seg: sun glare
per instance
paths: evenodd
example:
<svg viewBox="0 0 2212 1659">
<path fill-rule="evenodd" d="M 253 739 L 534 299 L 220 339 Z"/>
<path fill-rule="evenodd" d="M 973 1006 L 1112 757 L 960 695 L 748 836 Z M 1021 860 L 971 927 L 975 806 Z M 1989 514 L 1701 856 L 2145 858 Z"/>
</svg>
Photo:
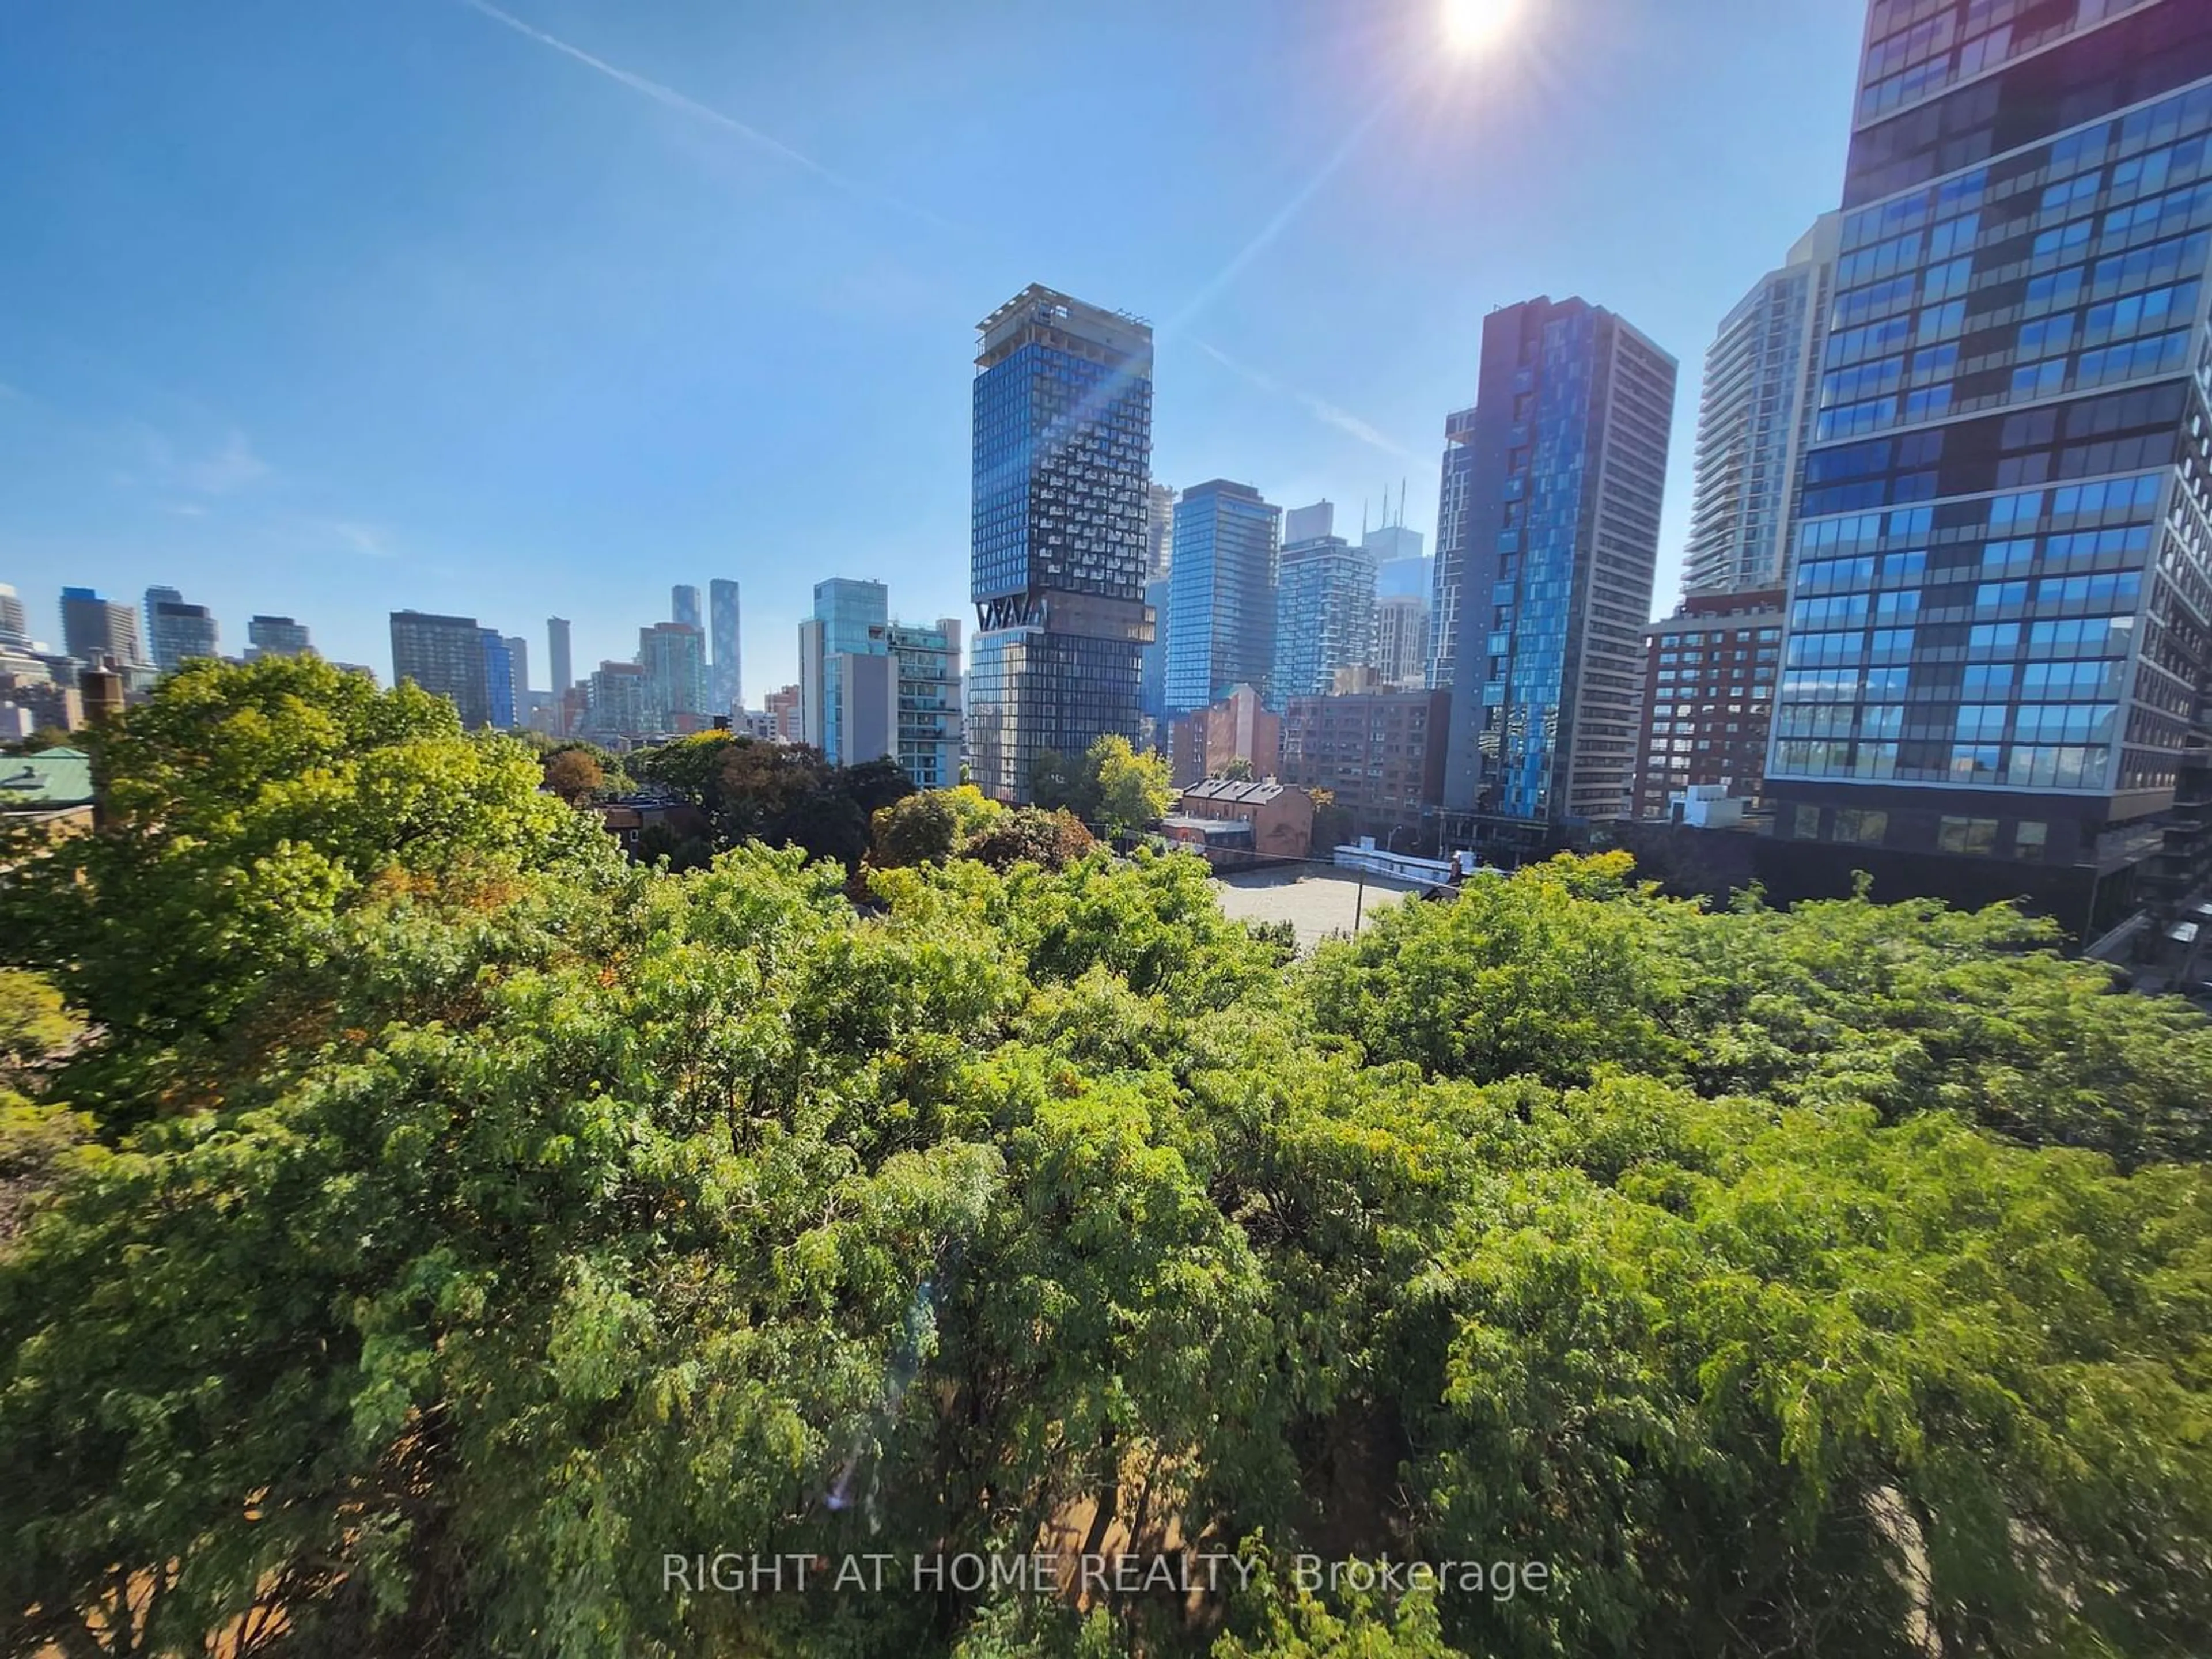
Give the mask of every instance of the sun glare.
<svg viewBox="0 0 2212 1659">
<path fill-rule="evenodd" d="M 1519 9 L 1517 0 L 1443 0 L 1442 14 L 1444 35 L 1449 46 L 1462 52 L 1480 51 L 1493 44 L 1507 31 Z"/>
</svg>

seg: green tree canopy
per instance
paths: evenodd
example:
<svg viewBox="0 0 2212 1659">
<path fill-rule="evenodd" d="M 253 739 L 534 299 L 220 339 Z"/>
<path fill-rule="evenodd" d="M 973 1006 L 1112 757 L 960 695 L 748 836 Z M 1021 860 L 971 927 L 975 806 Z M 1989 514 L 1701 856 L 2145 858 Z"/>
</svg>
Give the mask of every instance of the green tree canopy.
<svg viewBox="0 0 2212 1659">
<path fill-rule="evenodd" d="M 747 844 L 687 872 L 628 864 L 503 739 L 462 737 L 446 705 L 283 664 L 185 669 L 99 742 L 113 828 L 8 877 L 6 948 L 89 1016 L 73 1058 L 0 1107 L 0 1597 L 9 1652 L 410 1655 L 1472 1655 L 1505 1659 L 2188 1654 L 2212 1618 L 2212 1190 L 2203 1142 L 2212 1026 L 2180 1003 L 2129 996 L 2020 916 L 1869 902 L 1713 911 L 1659 898 L 1616 856 L 1473 879 L 1455 902 L 1402 906 L 1301 962 L 1221 915 L 1203 864 L 1188 856 L 984 858 L 979 849 L 1072 825 L 1048 812 L 980 813 L 958 858 L 874 871 L 863 911 L 830 860 Z M 670 1587 L 666 1557 L 1022 1551 L 1228 1548 L 1255 1572 L 1200 1601 L 1112 1595 L 1080 1608 L 1005 1589 L 727 1595 Z M 1455 1582 L 1401 1596 L 1301 1581 L 1296 1562 L 1383 1556 L 1515 1568 L 1511 1596 Z M 809 762 L 736 739 L 717 771 L 811 786 Z"/>
</svg>

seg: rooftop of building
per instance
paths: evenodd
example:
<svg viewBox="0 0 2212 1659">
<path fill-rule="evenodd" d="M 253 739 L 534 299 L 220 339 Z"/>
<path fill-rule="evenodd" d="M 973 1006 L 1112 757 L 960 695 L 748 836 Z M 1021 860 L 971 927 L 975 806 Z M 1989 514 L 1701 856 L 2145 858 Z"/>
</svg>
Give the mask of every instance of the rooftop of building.
<svg viewBox="0 0 2212 1659">
<path fill-rule="evenodd" d="M 85 751 L 59 746 L 33 755 L 0 757 L 0 810 L 45 809 L 80 805 L 94 799 L 91 758 Z"/>
<path fill-rule="evenodd" d="M 1272 778 L 1257 781 L 1241 781 L 1224 778 L 1206 780 L 1182 791 L 1182 799 L 1264 805 L 1291 791 L 1293 787 Z"/>
</svg>

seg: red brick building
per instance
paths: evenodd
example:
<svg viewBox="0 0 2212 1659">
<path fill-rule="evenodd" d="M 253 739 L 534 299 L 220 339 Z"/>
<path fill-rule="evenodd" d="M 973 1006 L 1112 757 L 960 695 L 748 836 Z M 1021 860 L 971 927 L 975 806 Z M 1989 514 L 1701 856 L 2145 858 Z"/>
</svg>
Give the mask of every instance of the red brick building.
<svg viewBox="0 0 2212 1659">
<path fill-rule="evenodd" d="M 1726 785 L 1729 794 L 1761 805 L 1766 751 L 1781 659 L 1785 596 L 1780 588 L 1688 596 L 1675 614 L 1647 625 L 1645 674 L 1638 764 L 1627 815 L 1640 820 L 1669 817 L 1671 798 L 1694 785 Z"/>
</svg>

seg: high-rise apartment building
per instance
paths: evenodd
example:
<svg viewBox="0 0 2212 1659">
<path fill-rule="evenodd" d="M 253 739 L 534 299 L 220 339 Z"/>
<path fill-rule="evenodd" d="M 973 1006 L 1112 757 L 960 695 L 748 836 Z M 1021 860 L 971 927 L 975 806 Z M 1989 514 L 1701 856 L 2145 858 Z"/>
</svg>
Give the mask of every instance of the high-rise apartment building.
<svg viewBox="0 0 2212 1659">
<path fill-rule="evenodd" d="M 64 653 L 81 663 L 93 665 L 106 658 L 121 667 L 146 663 L 137 609 L 125 602 L 107 600 L 93 589 L 67 586 L 60 592 Z"/>
<path fill-rule="evenodd" d="M 714 579 L 709 584 L 711 706 L 714 714 L 732 714 L 743 708 L 741 661 L 741 611 L 739 583 L 732 579 Z"/>
<path fill-rule="evenodd" d="M 1179 493 L 1172 487 L 1154 482 L 1147 489 L 1147 555 L 1146 571 L 1148 580 L 1164 578 L 1170 569 L 1173 554 L 1174 516 Z"/>
<path fill-rule="evenodd" d="M 701 590 L 695 585 L 679 584 L 672 586 L 671 592 L 671 619 L 678 623 L 696 628 L 703 627 Z"/>
<path fill-rule="evenodd" d="M 1768 588 L 1786 582 L 1790 529 L 1798 502 L 1805 450 L 1813 434 L 1843 216 L 1826 214 L 1792 248 L 1784 264 L 1764 277 L 1725 318 L 1705 360 L 1695 459 L 1696 481 L 1683 581 L 1686 593 Z"/>
<path fill-rule="evenodd" d="M 519 714 L 528 708 L 531 689 L 528 665 L 528 647 L 525 636 L 504 636 L 503 641 L 511 664 L 514 697 Z"/>
<path fill-rule="evenodd" d="M 256 615 L 248 619 L 248 660 L 264 656 L 296 656 L 313 650 L 309 629 L 289 617 Z"/>
<path fill-rule="evenodd" d="M 390 613 L 390 628 L 393 685 L 410 680 L 422 690 L 453 701 L 467 729 L 481 729 L 494 723 L 486 637 L 497 638 L 495 631 L 482 629 L 474 618 L 406 611 Z"/>
<path fill-rule="evenodd" d="M 1291 697 L 1322 696 L 1333 691 L 1339 670 L 1368 665 L 1374 655 L 1376 568 L 1371 555 L 1331 534 L 1285 542 L 1281 550 L 1275 607 L 1274 648 L 1265 692 L 1270 707 L 1279 711 Z M 1316 508 L 1293 509 L 1289 520 L 1316 514 Z M 1303 523 L 1328 522 L 1326 517 L 1307 516 Z"/>
<path fill-rule="evenodd" d="M 31 643 L 27 610 L 12 585 L 0 584 L 0 647 L 10 647 L 26 650 Z"/>
<path fill-rule="evenodd" d="M 640 629 L 637 662 L 646 670 L 647 708 L 655 731 L 672 732 L 704 728 L 708 723 L 708 699 L 705 630 L 696 623 L 671 620 Z"/>
<path fill-rule="evenodd" d="M 1274 653 L 1277 568 L 1281 512 L 1250 486 L 1217 478 L 1186 489 L 1174 508 L 1174 549 L 1169 578 L 1170 636 L 1165 659 L 1164 705 L 1170 716 L 1210 707 L 1241 683 L 1266 690 Z"/>
<path fill-rule="evenodd" d="M 896 751 L 896 673 L 887 662 L 888 595 L 884 583 L 835 577 L 815 585 L 814 614 L 799 627 L 800 676 L 805 740 L 834 764 L 854 764 Z"/>
<path fill-rule="evenodd" d="M 1797 522 L 1788 646 L 1766 778 L 1778 835 L 1796 841 L 1806 867 L 1874 869 L 1879 890 L 1979 896 L 1991 859 L 2011 883 L 2033 865 L 2043 898 L 2087 933 L 2130 913 L 2185 765 L 2206 751 L 2203 699 L 2212 653 L 2212 465 L 2206 460 L 2207 268 L 2212 258 L 2212 13 L 2200 0 L 2051 0 L 2027 10 L 1964 0 L 1871 5 L 1819 411 Z"/>
<path fill-rule="evenodd" d="M 928 789 L 952 787 L 959 783 L 963 739 L 961 692 L 961 622 L 945 617 L 930 625 L 890 623 L 885 628 L 885 644 L 895 673 L 895 755 L 901 767 L 918 787 Z"/>
<path fill-rule="evenodd" d="M 641 664 L 604 660 L 587 679 L 582 729 L 600 738 L 630 738 L 655 734 L 660 730 L 649 686 L 647 669 Z"/>
<path fill-rule="evenodd" d="M 1434 627 L 1451 635 L 1436 654 L 1449 672 L 1452 702 L 1443 802 L 1449 814 L 1464 815 L 1473 839 L 1544 841 L 1553 829 L 1619 816 L 1627 795 L 1638 737 L 1644 626 L 1650 617 L 1677 363 L 1619 316 L 1576 298 L 1557 303 L 1545 297 L 1503 308 L 1486 317 L 1477 406 L 1449 417 Z"/>
<path fill-rule="evenodd" d="M 1027 796 L 1030 763 L 1042 750 L 1078 754 L 1104 733 L 1139 734 L 1142 647 L 1152 641 L 1154 621 L 1142 598 L 1148 562 L 1152 343 L 1150 325 L 1033 284 L 982 321 L 973 390 L 973 515 L 970 592 L 978 612 L 968 693 L 969 744 L 975 780 L 988 794 L 1012 800 Z"/>
<path fill-rule="evenodd" d="M 147 588 L 144 604 L 146 637 L 149 642 L 154 666 L 164 672 L 173 671 L 189 659 L 212 659 L 219 656 L 219 632 L 216 620 L 207 606 L 185 602 L 178 588 L 156 586 Z"/>
<path fill-rule="evenodd" d="M 1665 818 L 1674 799 L 1695 786 L 1725 786 L 1728 794 L 1755 809 L 1763 804 L 1763 774 L 1781 655 L 1784 617 L 1781 589 L 1688 595 L 1675 613 L 1647 626 L 1641 757 L 1628 813 L 1637 818 Z"/>
</svg>

